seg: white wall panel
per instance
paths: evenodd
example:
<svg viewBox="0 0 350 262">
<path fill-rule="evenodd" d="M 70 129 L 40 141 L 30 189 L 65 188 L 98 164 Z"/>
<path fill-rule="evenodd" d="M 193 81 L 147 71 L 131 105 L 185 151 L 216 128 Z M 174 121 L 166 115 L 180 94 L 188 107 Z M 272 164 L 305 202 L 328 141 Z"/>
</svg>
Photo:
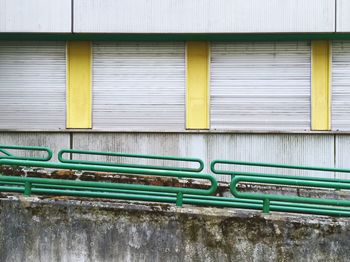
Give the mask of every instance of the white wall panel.
<svg viewBox="0 0 350 262">
<path fill-rule="evenodd" d="M 332 130 L 350 131 L 350 41 L 334 41 L 332 45 L 332 112 Z"/>
<path fill-rule="evenodd" d="M 57 32 L 71 32 L 71 0 L 0 0 L 0 32 L 38 32 L 43 33 L 48 32 L 52 33 Z"/>
<path fill-rule="evenodd" d="M 52 149 L 54 154 L 52 160 L 53 161 L 57 161 L 57 153 L 63 148 L 70 148 L 70 133 L 54 133 L 32 132 L 28 133 L 24 132 L 0 132 L 0 144 L 5 145 L 9 145 L 32 146 L 41 146 L 48 147 Z M 36 152 L 31 151 L 24 152 L 26 151 L 17 151 L 18 154 L 34 157 L 33 156 L 43 155 L 47 156 L 44 152 L 43 154 Z M 11 152 L 16 152 L 16 151 L 11 150 Z"/>
<path fill-rule="evenodd" d="M 66 70 L 65 42 L 10 42 L 4 41 L 0 43 L 0 129 L 34 130 L 65 129 L 65 104 Z"/>
<path fill-rule="evenodd" d="M 129 153 L 168 155 L 187 157 L 197 157 L 202 159 L 206 166 L 204 172 L 210 172 L 210 162 L 215 159 L 236 160 L 256 162 L 278 163 L 283 164 L 313 166 L 334 167 L 334 152 L 335 148 L 333 135 L 300 135 L 278 134 L 201 134 L 131 133 L 92 133 L 88 134 L 80 133 L 75 133 L 73 136 L 73 147 L 76 149 L 82 149 L 102 151 L 113 151 Z M 230 166 L 236 170 L 262 172 L 272 172 L 282 174 L 288 174 L 308 176 L 330 177 L 334 177 L 334 173 L 328 172 L 294 170 L 251 167 L 251 168 L 235 166 Z M 99 157 L 95 158 L 88 156 L 86 158 L 107 161 L 113 161 L 113 159 Z M 229 181 L 228 176 L 222 175 L 217 177 L 222 181 Z M 161 164 L 148 159 L 143 163 L 141 159 L 142 163 Z M 133 163 L 140 161 L 133 159 Z"/>
<path fill-rule="evenodd" d="M 350 136 L 348 135 L 337 135 L 335 140 L 336 146 L 335 159 L 336 157 L 336 167 L 339 168 L 343 168 L 350 169 L 350 160 L 349 162 L 350 156 L 350 149 L 349 151 L 350 145 Z M 350 179 L 350 175 L 346 173 L 341 173 L 339 172 L 335 174 L 337 178 L 341 178 Z"/>
<path fill-rule="evenodd" d="M 110 42 L 95 42 L 93 46 L 93 129 L 116 130 L 184 130 L 185 120 L 185 50 L 184 43 L 174 43 Z"/>
<path fill-rule="evenodd" d="M 336 0 L 337 7 L 336 10 L 337 10 L 336 17 L 336 32 L 350 32 L 350 15 L 349 17 L 350 9 L 350 1 L 348 0 Z"/>
<path fill-rule="evenodd" d="M 231 33 L 257 33 L 280 32 L 335 32 L 335 0 L 216 0 L 99 0 L 74 0 L 74 32 L 109 33 Z"/>
<path fill-rule="evenodd" d="M 212 43 L 211 54 L 211 97 L 211 129 L 274 130 L 310 130 L 311 74 L 311 53 L 310 44 L 306 42 L 294 42 L 256 43 Z"/>
</svg>

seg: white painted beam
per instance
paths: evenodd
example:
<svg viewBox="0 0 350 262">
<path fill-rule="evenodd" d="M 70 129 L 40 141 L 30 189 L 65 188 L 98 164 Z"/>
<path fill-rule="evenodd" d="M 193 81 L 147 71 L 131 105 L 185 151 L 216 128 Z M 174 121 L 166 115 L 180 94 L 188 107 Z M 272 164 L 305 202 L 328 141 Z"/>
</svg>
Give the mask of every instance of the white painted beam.
<svg viewBox="0 0 350 262">
<path fill-rule="evenodd" d="M 338 32 L 350 32 L 350 15 L 349 17 L 350 11 L 350 1 L 348 0 L 337 0 L 337 10 L 336 19 L 337 23 L 336 30 Z"/>
<path fill-rule="evenodd" d="M 71 0 L 0 0 L 0 33 L 16 33 L 14 32 L 23 33 L 71 33 Z"/>
<path fill-rule="evenodd" d="M 207 0 L 74 0 L 74 32 L 91 33 L 293 33 L 316 32 L 335 32 L 335 0 Z"/>
</svg>

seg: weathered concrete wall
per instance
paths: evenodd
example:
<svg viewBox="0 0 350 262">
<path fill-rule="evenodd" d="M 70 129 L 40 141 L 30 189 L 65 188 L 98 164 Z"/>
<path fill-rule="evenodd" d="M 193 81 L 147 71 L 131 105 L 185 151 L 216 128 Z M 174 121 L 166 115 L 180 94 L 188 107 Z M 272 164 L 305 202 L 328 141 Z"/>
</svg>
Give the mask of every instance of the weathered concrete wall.
<svg viewBox="0 0 350 262">
<path fill-rule="evenodd" d="M 350 221 L 346 219 L 337 219 L 304 215 L 287 215 L 275 214 L 263 216 L 260 212 L 238 210 L 190 207 L 178 208 L 168 205 L 127 203 L 118 201 L 110 202 L 92 202 L 77 200 L 42 199 L 25 199 L 11 198 L 0 199 L 0 261 L 6 262 L 13 261 L 142 261 L 338 261 L 347 261 L 350 256 Z"/>
</svg>

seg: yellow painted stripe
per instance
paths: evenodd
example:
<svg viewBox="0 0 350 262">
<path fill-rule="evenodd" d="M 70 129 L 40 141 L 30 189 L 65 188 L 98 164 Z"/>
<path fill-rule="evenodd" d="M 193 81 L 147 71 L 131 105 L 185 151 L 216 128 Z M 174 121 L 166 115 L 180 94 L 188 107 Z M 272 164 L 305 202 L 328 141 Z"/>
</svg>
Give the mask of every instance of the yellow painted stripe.
<svg viewBox="0 0 350 262">
<path fill-rule="evenodd" d="M 331 52 L 330 41 L 312 41 L 312 108 L 311 112 L 312 114 L 311 120 L 312 118 L 311 130 L 331 130 L 330 122 L 331 100 L 330 88 L 331 70 Z"/>
<path fill-rule="evenodd" d="M 209 93 L 209 42 L 187 42 L 186 54 L 187 60 L 187 81 L 186 104 L 186 129 L 209 129 L 209 101 L 208 97 Z"/>
<path fill-rule="evenodd" d="M 67 128 L 91 128 L 91 89 L 91 42 L 75 41 L 67 42 Z"/>
</svg>

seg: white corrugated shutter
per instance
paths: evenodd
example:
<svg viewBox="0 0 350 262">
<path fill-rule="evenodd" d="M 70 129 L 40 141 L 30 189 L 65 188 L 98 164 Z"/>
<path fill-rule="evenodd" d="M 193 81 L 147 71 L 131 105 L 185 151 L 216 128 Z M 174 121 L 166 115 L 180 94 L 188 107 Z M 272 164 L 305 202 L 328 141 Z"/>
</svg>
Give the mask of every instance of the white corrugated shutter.
<svg viewBox="0 0 350 262">
<path fill-rule="evenodd" d="M 311 73 L 311 48 L 309 42 L 260 42 L 258 43 L 212 43 L 211 56 L 211 128 L 216 129 L 274 130 L 310 130 Z"/>
<path fill-rule="evenodd" d="M 66 76 L 65 42 L 6 42 L 0 42 L 0 129 L 54 129 L 65 128 L 65 98 Z"/>
<path fill-rule="evenodd" d="M 185 121 L 185 53 L 184 43 L 177 43 L 105 42 L 94 42 L 93 47 L 93 125 L 94 129 L 131 130 L 165 130 L 184 129 Z"/>
<path fill-rule="evenodd" d="M 350 41 L 334 41 L 332 46 L 332 130 L 350 130 Z"/>
</svg>

